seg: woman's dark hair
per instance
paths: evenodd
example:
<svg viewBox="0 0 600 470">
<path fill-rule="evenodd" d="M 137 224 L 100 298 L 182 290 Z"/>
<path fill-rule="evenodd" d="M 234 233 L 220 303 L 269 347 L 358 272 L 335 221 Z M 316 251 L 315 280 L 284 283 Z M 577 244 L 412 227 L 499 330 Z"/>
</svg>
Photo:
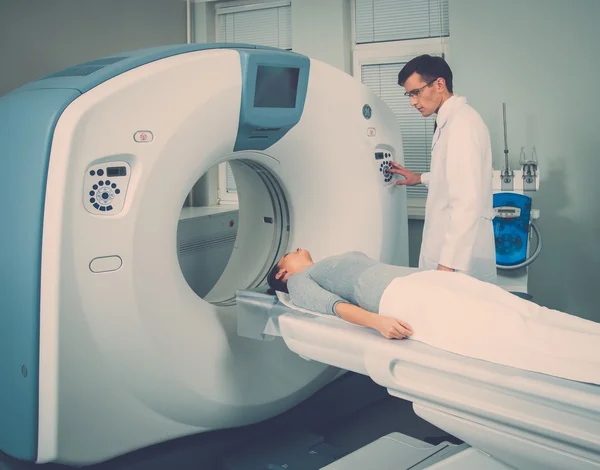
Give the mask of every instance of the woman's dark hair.
<svg viewBox="0 0 600 470">
<path fill-rule="evenodd" d="M 280 291 L 288 294 L 287 282 L 281 279 L 277 279 L 276 276 L 280 269 L 281 269 L 277 262 L 271 269 L 269 273 L 267 278 L 267 282 L 271 289 L 267 292 L 271 295 L 275 295 L 276 291 Z"/>
<path fill-rule="evenodd" d="M 407 79 L 414 73 L 419 74 L 425 82 L 429 82 L 441 78 L 445 79 L 446 87 L 451 94 L 453 91 L 453 74 L 448 64 L 442 57 L 426 55 L 422 55 L 412 59 L 403 67 L 398 76 L 398 85 L 403 86 Z"/>
</svg>

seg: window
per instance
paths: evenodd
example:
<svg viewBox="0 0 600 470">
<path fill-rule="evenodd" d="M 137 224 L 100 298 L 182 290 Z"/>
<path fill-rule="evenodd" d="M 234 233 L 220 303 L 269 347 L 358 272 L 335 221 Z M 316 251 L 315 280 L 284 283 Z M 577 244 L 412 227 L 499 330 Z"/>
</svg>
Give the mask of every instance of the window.
<svg viewBox="0 0 600 470">
<path fill-rule="evenodd" d="M 236 1 L 218 2 L 215 7 L 216 19 L 216 35 L 217 42 L 226 42 L 247 43 L 281 48 L 282 49 L 291 50 L 291 4 L 290 0 L 283 1 L 279 0 L 247 0 L 243 1 Z M 237 192 L 234 178 L 229 165 L 226 163 L 219 165 L 219 203 L 238 203 Z"/>
<path fill-rule="evenodd" d="M 248 43 L 281 48 L 291 50 L 291 5 L 290 0 L 284 1 L 270 1 L 266 0 L 260 1 L 225 2 L 218 2 L 215 8 L 217 20 L 217 41 L 224 42 Z"/>
<path fill-rule="evenodd" d="M 426 54 L 443 56 L 447 50 L 449 33 L 448 0 L 354 0 L 353 16 L 354 30 L 354 72 L 355 78 L 365 84 L 389 106 L 397 117 L 403 141 L 405 164 L 409 169 L 421 173 L 430 170 L 431 146 L 435 117 L 423 118 L 410 104 L 409 98 L 404 96 L 404 89 L 397 84 L 397 77 L 400 70 L 409 60 L 418 55 Z M 409 216 L 416 217 L 423 217 L 427 189 L 423 184 L 406 188 L 409 199 Z"/>
<path fill-rule="evenodd" d="M 449 35 L 448 0 L 355 0 L 355 36 L 356 44 L 363 44 L 390 41 L 401 41 L 431 38 L 444 37 Z"/>
</svg>

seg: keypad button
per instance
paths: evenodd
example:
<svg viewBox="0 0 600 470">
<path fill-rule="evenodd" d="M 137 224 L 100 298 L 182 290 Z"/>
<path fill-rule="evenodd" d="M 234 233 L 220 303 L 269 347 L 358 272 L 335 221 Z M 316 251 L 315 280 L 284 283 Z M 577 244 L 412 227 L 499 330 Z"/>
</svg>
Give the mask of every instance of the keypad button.
<svg viewBox="0 0 600 470">
<path fill-rule="evenodd" d="M 97 173 L 99 176 L 103 176 L 104 174 L 104 170 L 100 169 L 97 172 Z"/>
</svg>

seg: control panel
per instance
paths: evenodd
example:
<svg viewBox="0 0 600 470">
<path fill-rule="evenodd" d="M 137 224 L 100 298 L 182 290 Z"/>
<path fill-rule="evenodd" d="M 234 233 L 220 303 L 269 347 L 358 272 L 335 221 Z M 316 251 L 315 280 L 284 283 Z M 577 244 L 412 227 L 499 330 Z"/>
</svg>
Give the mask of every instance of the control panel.
<svg viewBox="0 0 600 470">
<path fill-rule="evenodd" d="M 521 207 L 505 206 L 494 207 L 494 216 L 505 219 L 509 219 L 520 218 L 521 214 Z"/>
<path fill-rule="evenodd" d="M 98 215 L 113 215 L 120 212 L 124 205 L 128 185 L 130 180 L 131 168 L 129 163 L 120 161 L 122 162 L 106 162 L 92 165 L 87 168 L 84 180 L 84 191 L 83 198 L 84 206 L 88 212 Z"/>
<path fill-rule="evenodd" d="M 384 186 L 394 184 L 394 174 L 389 172 L 389 169 L 392 168 L 393 154 L 390 150 L 382 149 L 377 149 L 374 153 L 374 160 L 381 175 Z"/>
</svg>

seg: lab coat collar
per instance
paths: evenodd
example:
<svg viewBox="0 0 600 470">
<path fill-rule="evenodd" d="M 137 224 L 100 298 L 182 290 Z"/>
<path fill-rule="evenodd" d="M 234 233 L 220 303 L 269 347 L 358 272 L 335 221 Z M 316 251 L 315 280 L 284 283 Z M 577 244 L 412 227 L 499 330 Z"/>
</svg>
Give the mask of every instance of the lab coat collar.
<svg viewBox="0 0 600 470">
<path fill-rule="evenodd" d="M 465 97 L 453 95 L 448 100 L 444 102 L 440 108 L 436 119 L 437 125 L 437 130 L 443 127 L 454 110 L 458 107 L 462 105 L 468 103 Z"/>
</svg>

